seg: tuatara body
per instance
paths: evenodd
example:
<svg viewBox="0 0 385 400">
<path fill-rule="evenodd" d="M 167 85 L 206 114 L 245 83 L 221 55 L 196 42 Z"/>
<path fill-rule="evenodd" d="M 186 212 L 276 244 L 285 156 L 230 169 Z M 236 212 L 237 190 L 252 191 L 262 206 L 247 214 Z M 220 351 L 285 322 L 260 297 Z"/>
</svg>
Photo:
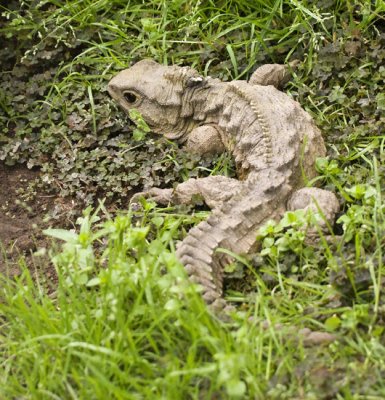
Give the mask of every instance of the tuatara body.
<svg viewBox="0 0 385 400">
<path fill-rule="evenodd" d="M 321 134 L 308 113 L 304 111 L 298 103 L 277 88 L 287 77 L 287 69 L 280 65 L 263 66 L 255 71 L 249 82 L 243 81 L 222 82 L 210 77 L 202 77 L 193 68 L 161 65 L 151 60 L 144 60 L 122 71 L 109 82 L 108 89 L 110 94 L 126 112 L 136 108 L 152 130 L 185 145 L 186 150 L 203 154 L 218 153 L 226 150 L 232 153 L 235 160 L 238 179 L 216 176 L 188 180 L 171 189 L 154 188 L 142 194 L 161 204 L 190 204 L 199 196 L 213 210 L 207 220 L 192 228 L 177 249 L 177 256 L 184 265 L 191 280 L 203 286 L 203 299 L 214 309 L 222 309 L 227 305 L 222 297 L 224 266 L 230 261 L 230 257 L 216 249 L 224 248 L 238 254 L 247 254 L 256 248 L 256 235 L 258 228 L 270 219 L 279 220 L 286 210 L 304 209 L 316 212 L 320 210 L 325 218 L 324 229 L 333 220 L 339 208 L 338 200 L 333 193 L 317 188 L 304 188 L 304 175 L 308 180 L 317 175 L 314 166 L 316 158 L 325 156 L 325 147 Z"/>
</svg>

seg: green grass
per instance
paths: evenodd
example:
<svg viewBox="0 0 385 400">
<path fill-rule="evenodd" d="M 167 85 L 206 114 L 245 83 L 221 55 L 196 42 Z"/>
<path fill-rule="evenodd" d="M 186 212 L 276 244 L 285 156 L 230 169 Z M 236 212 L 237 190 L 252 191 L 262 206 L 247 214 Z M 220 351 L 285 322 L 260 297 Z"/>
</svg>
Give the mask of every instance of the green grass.
<svg viewBox="0 0 385 400">
<path fill-rule="evenodd" d="M 140 225 L 134 226 L 130 214 L 100 222 L 98 215 L 87 210 L 78 222 L 78 233 L 55 229 L 46 232 L 65 241 L 63 249 L 52 258 L 59 276 L 57 290 L 48 294 L 38 282 L 34 282 L 28 269 L 24 268 L 21 276 L 14 281 L 2 277 L 0 312 L 2 316 L 0 347 L 2 373 L 0 377 L 0 395 L 4 398 L 115 398 L 120 399 L 143 398 L 253 398 L 290 399 L 303 393 L 309 398 L 370 398 L 364 396 L 372 394 L 376 399 L 385 395 L 381 364 L 385 349 L 381 339 L 383 326 L 370 316 L 368 304 L 334 307 L 329 304 L 337 292 L 317 278 L 312 282 L 300 282 L 284 276 L 274 292 L 267 288 L 258 272 L 253 272 L 259 285 L 256 293 L 250 294 L 248 307 L 235 313 L 233 322 L 224 322 L 209 314 L 199 295 L 199 289 L 188 284 L 185 273 L 174 257 L 172 237 L 187 217 L 157 212 L 154 217 L 150 206 Z M 305 326 L 318 330 L 335 330 L 339 342 L 310 348 L 304 347 L 297 331 Z M 270 321 L 272 328 L 262 329 L 262 321 Z M 367 327 L 367 332 L 357 329 L 359 325 Z M 284 328 L 274 328 L 280 322 Z"/>
<path fill-rule="evenodd" d="M 108 200 L 94 213 L 87 207 L 75 231 L 51 230 L 46 232 L 64 242 L 63 246 L 36 260 L 36 270 L 20 259 L 22 274 L 14 279 L 0 277 L 0 398 L 64 399 L 211 399 L 215 398 L 298 399 L 385 399 L 384 368 L 385 301 L 382 285 L 384 278 L 384 116 L 385 1 L 301 1 L 289 0 L 249 1 L 117 1 L 58 0 L 13 2 L 2 8 L 0 38 L 6 47 L 0 49 L 2 69 L 0 83 L 0 159 L 10 165 L 19 162 L 42 168 L 42 178 L 36 190 L 49 190 L 76 200 L 74 210 L 62 210 L 62 214 L 78 215 L 81 208 L 104 196 Z M 199 296 L 199 289 L 189 284 L 174 254 L 175 241 L 207 214 L 184 209 L 159 209 L 146 202 L 143 213 L 110 216 L 112 208 L 127 208 L 127 196 L 150 186 L 170 187 L 176 181 L 212 174 L 235 174 L 226 154 L 215 160 L 201 160 L 150 134 L 133 135 L 131 125 L 108 97 L 105 84 L 119 70 L 147 56 L 168 64 L 192 65 L 202 73 L 225 79 L 246 79 L 259 64 L 300 59 L 301 63 L 285 90 L 313 115 L 323 132 L 328 146 L 328 157 L 316 162 L 320 175 L 316 183 L 336 193 L 342 205 L 337 229 L 342 236 L 329 242 L 322 237 L 318 246 L 307 246 L 302 230 L 303 216 L 295 212 L 261 230 L 262 251 L 229 267 L 226 272 L 227 298 L 237 304 L 237 312 L 225 322 L 210 314 Z M 303 327 L 335 334 L 337 341 L 308 348 L 297 333 Z M 59 277 L 56 288 L 46 284 L 43 271 L 53 263 Z M 21 202 L 32 195 L 27 189 Z M 264 321 L 270 321 L 270 328 L 263 328 Z"/>
<path fill-rule="evenodd" d="M 185 223 L 194 223 L 193 218 L 157 210 L 148 204 L 139 224 L 134 222 L 138 216 L 123 215 L 101 222 L 102 212 L 87 210 L 79 220 L 77 232 L 56 229 L 45 232 L 64 241 L 63 249 L 50 254 L 59 278 L 56 290 L 48 293 L 38 279 L 34 281 L 28 268 L 24 267 L 22 275 L 13 281 L 2 276 L 0 312 L 2 319 L 0 342 L 1 365 L 0 396 L 4 398 L 114 398 L 118 399 L 145 398 L 253 398 L 290 399 L 303 395 L 305 399 L 334 398 L 338 399 L 381 398 L 385 396 L 382 361 L 385 350 L 382 339 L 383 326 L 381 322 L 382 306 L 376 308 L 378 276 L 372 276 L 373 289 L 365 294 L 373 300 L 344 306 L 338 303 L 338 291 L 325 283 L 323 274 L 313 274 L 313 281 L 299 281 L 283 274 L 274 290 L 270 290 L 261 272 L 269 270 L 271 274 L 279 272 L 280 265 L 263 265 L 261 271 L 252 270 L 258 289 L 242 299 L 248 305 L 236 311 L 231 322 L 223 322 L 210 314 L 199 296 L 199 288 L 189 285 L 183 269 L 175 259 L 173 238 Z M 334 332 L 339 340 L 328 345 L 319 344 L 312 348 L 304 347 L 298 331 L 303 327 Z M 264 321 L 270 321 L 271 328 L 262 328 Z"/>
</svg>

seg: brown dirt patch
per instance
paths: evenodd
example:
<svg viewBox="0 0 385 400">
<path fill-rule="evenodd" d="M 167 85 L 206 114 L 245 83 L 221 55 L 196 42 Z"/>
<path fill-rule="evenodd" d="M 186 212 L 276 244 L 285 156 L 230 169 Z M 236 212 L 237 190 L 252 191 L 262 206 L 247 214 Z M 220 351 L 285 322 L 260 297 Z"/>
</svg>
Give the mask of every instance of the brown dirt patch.
<svg viewBox="0 0 385 400">
<path fill-rule="evenodd" d="M 48 226 L 45 220 L 47 213 L 55 207 L 55 203 L 59 201 L 56 196 L 42 193 L 38 193 L 34 195 L 32 200 L 27 199 L 25 194 L 29 185 L 35 181 L 39 175 L 39 170 L 31 170 L 23 165 L 6 166 L 0 162 L 0 273 L 14 276 L 20 274 L 20 260 L 23 259 L 29 268 L 36 268 L 36 261 L 32 255 L 38 248 L 47 246 L 47 238 L 41 231 Z M 51 265 L 46 272 L 46 278 L 55 275 Z"/>
</svg>

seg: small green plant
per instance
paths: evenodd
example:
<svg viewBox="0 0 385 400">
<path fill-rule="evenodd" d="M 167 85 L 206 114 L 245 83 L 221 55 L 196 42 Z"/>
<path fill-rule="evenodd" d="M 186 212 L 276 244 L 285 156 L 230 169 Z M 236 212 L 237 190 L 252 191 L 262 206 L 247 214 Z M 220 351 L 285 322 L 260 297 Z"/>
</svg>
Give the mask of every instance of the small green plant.
<svg viewBox="0 0 385 400">
<path fill-rule="evenodd" d="M 366 245 L 370 245 L 372 243 L 375 233 L 376 221 L 373 217 L 373 211 L 375 211 L 375 207 L 379 194 L 374 186 L 367 184 L 359 184 L 346 189 L 346 191 L 352 199 L 351 204 L 346 213 L 339 218 L 337 222 L 342 224 L 346 241 L 350 241 L 357 235 L 359 235 L 361 241 Z M 378 210 L 379 212 L 383 212 L 383 210 Z"/>
<path fill-rule="evenodd" d="M 136 127 L 133 131 L 133 136 L 134 140 L 139 141 L 145 139 L 146 135 L 150 132 L 150 129 L 144 120 L 141 114 L 135 109 L 131 109 L 129 112 L 129 116 L 131 120 L 135 123 Z"/>
<path fill-rule="evenodd" d="M 268 222 L 262 227 L 258 231 L 257 239 L 262 242 L 262 249 L 260 253 L 263 256 L 268 256 L 273 259 L 278 259 L 283 257 L 286 252 L 290 251 L 295 253 L 304 255 L 308 252 L 312 252 L 311 247 L 306 248 L 305 244 L 306 234 L 306 229 L 310 226 L 314 227 L 316 220 L 315 215 L 306 212 L 302 210 L 292 211 L 286 212 L 284 216 L 280 221 L 276 222 L 272 220 Z"/>
</svg>

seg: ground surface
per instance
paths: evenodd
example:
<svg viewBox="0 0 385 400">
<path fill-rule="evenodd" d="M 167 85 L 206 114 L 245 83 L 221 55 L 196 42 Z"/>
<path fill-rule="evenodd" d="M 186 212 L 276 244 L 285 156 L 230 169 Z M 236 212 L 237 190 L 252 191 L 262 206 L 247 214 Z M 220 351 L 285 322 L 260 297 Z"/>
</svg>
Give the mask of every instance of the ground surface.
<svg viewBox="0 0 385 400">
<path fill-rule="evenodd" d="M 42 193 L 36 194 L 35 198 L 26 202 L 21 199 L 20 192 L 25 192 L 29 185 L 33 183 L 39 175 L 39 170 L 30 170 L 24 165 L 7 166 L 0 163 L 0 202 L 1 206 L 0 219 L 0 242 L 3 248 L 0 254 L 0 273 L 7 273 L 11 275 L 15 275 L 19 273 L 18 260 L 24 255 L 32 267 L 32 254 L 37 248 L 45 246 L 47 242 L 46 236 L 43 235 L 42 230 L 47 224 L 44 220 L 48 212 L 53 209 L 57 200 L 55 196 Z"/>
</svg>

